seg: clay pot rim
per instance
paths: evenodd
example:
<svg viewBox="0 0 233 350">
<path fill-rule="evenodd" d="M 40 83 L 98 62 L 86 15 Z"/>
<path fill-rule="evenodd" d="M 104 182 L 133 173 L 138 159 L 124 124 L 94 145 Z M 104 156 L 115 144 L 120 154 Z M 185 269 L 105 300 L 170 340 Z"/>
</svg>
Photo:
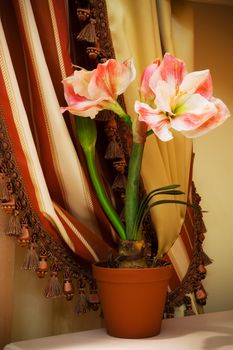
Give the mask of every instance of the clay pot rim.
<svg viewBox="0 0 233 350">
<path fill-rule="evenodd" d="M 174 269 L 173 268 L 172 264 L 167 265 L 163 266 L 143 268 L 119 268 L 103 267 L 99 265 L 102 263 L 95 263 L 91 266 L 93 271 L 95 279 L 108 280 L 114 282 L 115 278 L 119 278 L 123 281 L 130 283 L 134 283 L 138 281 L 138 277 L 142 283 L 150 280 L 151 279 L 155 281 L 160 280 L 160 281 L 165 280 L 172 275 Z M 130 280 L 129 278 L 130 275 Z"/>
<path fill-rule="evenodd" d="M 108 262 L 104 261 L 99 261 L 101 262 L 96 262 L 91 265 L 96 267 L 108 270 L 121 270 L 130 271 L 134 270 L 139 271 L 145 270 L 160 269 L 169 269 L 173 267 L 173 265 L 169 262 L 165 265 L 153 267 L 147 267 L 131 268 L 119 267 L 103 266 L 106 264 L 107 266 Z"/>
</svg>

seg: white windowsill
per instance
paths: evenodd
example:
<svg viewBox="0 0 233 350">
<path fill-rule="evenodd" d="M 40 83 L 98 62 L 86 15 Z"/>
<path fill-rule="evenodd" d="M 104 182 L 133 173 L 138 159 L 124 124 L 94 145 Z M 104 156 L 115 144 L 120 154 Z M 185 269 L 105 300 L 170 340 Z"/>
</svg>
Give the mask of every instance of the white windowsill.
<svg viewBox="0 0 233 350">
<path fill-rule="evenodd" d="M 76 333 L 72 333 L 61 335 L 19 342 L 8 344 L 3 350 L 82 350 L 144 350 L 187 350 L 191 349 L 196 350 L 215 350 L 220 349 L 224 350 L 233 349 L 233 310 L 221 312 L 164 320 L 162 324 L 161 334 L 151 338 L 130 340 L 111 337 L 107 335 L 104 329 L 94 330 Z"/>
</svg>

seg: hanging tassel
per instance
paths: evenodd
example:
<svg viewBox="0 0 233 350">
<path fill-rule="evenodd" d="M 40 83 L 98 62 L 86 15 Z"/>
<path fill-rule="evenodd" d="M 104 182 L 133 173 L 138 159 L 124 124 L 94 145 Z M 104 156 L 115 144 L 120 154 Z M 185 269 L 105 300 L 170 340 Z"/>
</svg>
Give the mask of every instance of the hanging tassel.
<svg viewBox="0 0 233 350">
<path fill-rule="evenodd" d="M 88 298 L 88 300 L 90 307 L 93 311 L 97 311 L 99 308 L 100 303 L 97 288 L 96 284 L 93 280 L 93 282 L 90 287 Z"/>
<path fill-rule="evenodd" d="M 123 156 L 123 152 L 121 148 L 115 138 L 113 138 L 109 143 L 106 150 L 105 159 L 109 159 L 122 158 Z"/>
<path fill-rule="evenodd" d="M 36 251 L 36 245 L 35 243 L 31 243 L 28 249 L 23 265 L 23 269 L 28 270 L 36 270 L 38 268 L 39 262 L 39 258 Z"/>
<path fill-rule="evenodd" d="M 200 258 L 204 266 L 208 266 L 208 265 L 212 264 L 213 260 L 210 258 L 209 257 L 202 249 L 200 252 Z"/>
<path fill-rule="evenodd" d="M 122 160 L 115 161 L 113 162 L 113 166 L 116 171 L 121 174 L 124 174 L 126 166 L 126 162 L 124 158 L 120 159 Z"/>
<path fill-rule="evenodd" d="M 121 190 L 126 188 L 127 181 L 125 175 L 123 174 L 118 174 L 115 179 L 113 183 L 112 188 L 114 190 Z"/>
<path fill-rule="evenodd" d="M 201 285 L 199 285 L 194 292 L 195 294 L 195 296 L 197 303 L 203 306 L 206 305 L 207 294 L 203 286 Z"/>
<path fill-rule="evenodd" d="M 58 275 L 57 271 L 52 271 L 50 277 L 48 285 L 45 290 L 45 296 L 48 298 L 52 298 L 61 296 L 63 292 L 62 289 L 61 285 L 58 279 Z"/>
<path fill-rule="evenodd" d="M 21 225 L 20 221 L 19 212 L 16 210 L 15 209 L 11 216 L 9 220 L 8 226 L 6 231 L 6 235 L 13 236 L 19 236 L 21 233 Z"/>
<path fill-rule="evenodd" d="M 67 301 L 73 300 L 72 299 L 74 295 L 74 288 L 71 277 L 71 273 L 68 271 L 66 271 L 64 275 L 63 289 L 63 293 L 65 296 Z"/>
<path fill-rule="evenodd" d="M 104 130 L 106 134 L 106 135 L 110 140 L 116 135 L 117 129 L 117 123 L 115 119 L 116 118 L 111 118 L 105 125 Z"/>
<path fill-rule="evenodd" d="M 36 272 L 39 278 L 44 278 L 48 271 L 48 269 L 47 254 L 45 250 L 46 249 L 41 248 L 40 251 L 39 259 L 38 270 L 37 268 Z"/>
<path fill-rule="evenodd" d="M 195 313 L 192 308 L 191 299 L 189 296 L 185 296 L 184 301 L 184 302 L 186 309 L 184 311 L 184 316 L 188 316 L 195 315 Z"/>
<path fill-rule="evenodd" d="M 91 43 L 95 43 L 97 38 L 95 29 L 95 25 L 96 21 L 93 19 L 91 19 L 89 24 L 86 25 L 81 31 L 76 38 L 77 40 L 81 41 L 85 41 Z"/>
<path fill-rule="evenodd" d="M 84 279 L 80 279 L 79 283 L 78 296 L 76 307 L 76 313 L 79 315 L 86 313 L 90 310 L 90 308 L 86 294 L 85 285 L 85 284 L 83 280 Z"/>
<path fill-rule="evenodd" d="M 28 225 L 25 223 L 24 222 L 21 226 L 21 233 L 17 241 L 21 247 L 23 247 L 27 246 L 30 240 L 30 235 Z"/>
</svg>

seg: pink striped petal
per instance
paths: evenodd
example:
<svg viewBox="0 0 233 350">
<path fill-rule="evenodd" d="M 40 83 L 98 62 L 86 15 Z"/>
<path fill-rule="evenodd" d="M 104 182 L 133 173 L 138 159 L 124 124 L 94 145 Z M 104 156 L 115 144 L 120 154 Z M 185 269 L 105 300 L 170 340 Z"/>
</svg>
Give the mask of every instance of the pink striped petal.
<svg viewBox="0 0 233 350">
<path fill-rule="evenodd" d="M 182 132 L 186 137 L 191 138 L 195 138 L 203 135 L 214 129 L 222 124 L 223 124 L 223 122 L 230 117 L 230 112 L 226 106 L 221 100 L 216 98 L 212 98 L 211 100 L 214 104 L 217 109 L 217 113 L 212 117 L 202 124 L 196 129 L 190 131 L 186 131 Z"/>
<path fill-rule="evenodd" d="M 77 100 L 73 103 L 68 103 L 70 104 L 66 107 L 62 107 L 61 110 L 62 113 L 66 111 L 68 111 L 74 115 L 86 117 L 94 118 L 98 112 L 104 108 L 102 99 L 97 100 L 95 101 L 91 101 L 86 99 L 81 101 L 82 100 L 77 101 Z"/>
<path fill-rule="evenodd" d="M 217 109 L 214 104 L 215 103 L 210 102 L 199 94 L 193 94 L 188 97 L 183 95 L 180 99 L 181 103 L 176 105 L 176 117 L 171 120 L 172 127 L 178 131 L 193 130 L 197 128 L 202 124 L 215 115 L 217 111 Z"/>
<path fill-rule="evenodd" d="M 208 99 L 211 98 L 213 93 L 212 80 L 209 70 L 201 70 L 203 71 L 198 71 L 189 73 L 185 76 L 180 86 L 180 91 L 183 92 L 194 93 L 198 93 L 204 97 Z"/>
<path fill-rule="evenodd" d="M 103 95 L 107 99 L 116 99 L 117 96 L 123 93 L 131 82 L 135 79 L 136 75 L 135 66 L 134 68 L 133 60 L 129 59 L 122 63 L 121 63 L 114 59 L 110 59 L 103 64 L 98 64 L 97 68 L 94 72 L 89 84 L 88 89 L 89 96 L 93 99 L 96 99 Z"/>
<path fill-rule="evenodd" d="M 162 79 L 168 82 L 171 86 L 176 87 L 180 85 L 186 73 L 186 67 L 184 62 L 168 53 L 166 53 L 160 66 L 160 74 Z"/>
<path fill-rule="evenodd" d="M 97 106 L 92 107 L 89 105 L 82 106 L 81 108 L 80 104 L 77 109 L 77 105 L 71 105 L 67 107 L 62 107 L 61 109 L 61 113 L 64 113 L 65 111 L 69 111 L 71 114 L 84 117 L 90 117 L 91 119 L 95 118 L 96 114 L 101 110 L 103 109 L 101 108 L 95 107 Z"/>
<path fill-rule="evenodd" d="M 60 109 L 62 113 L 68 110 L 69 111 L 73 114 L 75 115 L 94 118 L 97 113 L 102 109 L 101 107 L 103 102 L 103 98 L 97 99 L 99 100 L 92 101 L 83 96 L 81 96 L 75 93 L 73 86 L 73 77 L 71 77 L 63 80 L 64 90 L 64 94 L 68 107 L 64 107 Z"/>
<path fill-rule="evenodd" d="M 230 117 L 230 112 L 226 105 L 223 102 L 223 101 L 217 98 L 212 97 L 210 100 L 214 104 L 217 109 L 217 115 L 218 113 L 220 120 L 221 118 L 221 122 L 223 122 Z"/>
<path fill-rule="evenodd" d="M 170 127 L 170 121 L 168 117 L 163 114 L 159 114 L 158 110 L 155 110 L 148 105 L 144 103 L 137 101 L 135 103 L 135 110 L 139 115 L 139 121 L 143 121 L 144 122 L 151 128 L 158 138 L 162 141 L 168 141 L 172 139 L 173 137 L 171 132 L 169 131 Z"/>
<path fill-rule="evenodd" d="M 154 99 L 155 97 L 155 95 L 150 86 L 152 76 L 154 77 L 152 80 L 152 86 L 156 86 L 155 85 L 158 79 L 158 76 L 157 78 L 155 77 L 159 75 L 155 73 L 158 72 L 158 68 L 160 64 L 160 60 L 157 59 L 151 64 L 146 67 L 142 74 L 141 78 L 139 91 L 140 95 L 140 99 L 143 101 L 149 101 Z"/>
</svg>

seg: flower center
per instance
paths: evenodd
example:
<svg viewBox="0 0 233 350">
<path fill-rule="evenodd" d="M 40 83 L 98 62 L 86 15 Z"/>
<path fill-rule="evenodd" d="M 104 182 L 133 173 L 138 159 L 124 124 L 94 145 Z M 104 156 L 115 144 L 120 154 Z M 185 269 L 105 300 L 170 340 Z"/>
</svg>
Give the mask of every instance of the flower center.
<svg viewBox="0 0 233 350">
<path fill-rule="evenodd" d="M 165 112 L 166 117 L 173 119 L 175 118 L 175 114 L 170 112 Z"/>
</svg>

